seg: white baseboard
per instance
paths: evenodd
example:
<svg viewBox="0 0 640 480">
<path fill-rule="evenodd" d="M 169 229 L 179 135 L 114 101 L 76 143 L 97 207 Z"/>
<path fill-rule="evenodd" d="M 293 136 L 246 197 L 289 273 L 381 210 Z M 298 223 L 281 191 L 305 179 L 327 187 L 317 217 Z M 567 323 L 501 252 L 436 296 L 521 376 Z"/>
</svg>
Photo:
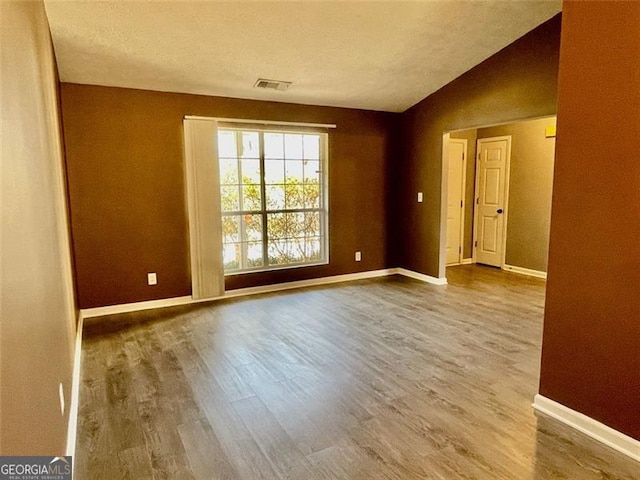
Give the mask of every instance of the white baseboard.
<svg viewBox="0 0 640 480">
<path fill-rule="evenodd" d="M 394 274 L 396 269 L 382 269 L 376 270 L 346 274 L 325 277 L 282 283 L 254 287 L 250 287 L 226 291 L 224 296 L 219 298 L 231 298 L 241 296 L 274 292 L 298 288 L 331 284 L 379 277 L 386 276 Z"/>
<path fill-rule="evenodd" d="M 465 258 L 464 260 L 463 258 L 461 263 L 462 265 L 473 264 L 474 262 L 473 258 Z"/>
<path fill-rule="evenodd" d="M 549 416 L 579 431 L 604 444 L 640 462 L 640 441 L 626 435 L 585 415 L 539 394 L 537 394 L 534 399 L 533 408 L 537 411 Z"/>
<path fill-rule="evenodd" d="M 547 273 L 543 271 L 539 271 L 510 265 L 505 264 L 501 269 L 511 272 L 534 277 L 546 279 L 547 277 Z"/>
<path fill-rule="evenodd" d="M 440 278 L 416 272 L 402 268 L 393 269 L 394 273 L 398 274 L 415 279 L 420 280 L 424 282 L 436 285 L 447 285 L 447 278 Z"/>
<path fill-rule="evenodd" d="M 77 425 L 79 405 L 79 395 L 81 376 L 82 339 L 83 321 L 83 316 L 80 311 L 78 318 L 75 344 L 71 391 L 71 395 L 69 407 L 69 414 L 66 449 L 65 456 L 73 456 L 75 452 Z"/>
<path fill-rule="evenodd" d="M 190 296 L 183 296 L 181 297 L 177 297 L 155 300 L 130 303 L 85 309 L 80 310 L 84 319 L 101 316 L 145 310 L 169 307 L 173 306 L 184 305 L 197 302 Z"/>
<path fill-rule="evenodd" d="M 447 278 L 438 278 L 401 268 L 390 268 L 332 276 L 275 284 L 231 290 L 219 297 L 203 299 L 195 299 L 190 296 L 186 296 L 116 305 L 84 309 L 80 311 L 83 318 L 88 318 L 153 309 L 212 301 L 228 298 L 280 291 L 299 288 L 366 279 L 398 274 L 436 285 L 447 285 Z"/>
<path fill-rule="evenodd" d="M 223 296 L 203 299 L 195 299 L 191 296 L 187 296 L 131 303 L 85 309 L 81 311 L 84 318 L 89 318 L 152 309 L 191 304 L 249 295 L 274 292 L 292 289 L 372 278 L 401 273 L 395 268 L 391 268 L 325 277 L 282 283 L 237 289 L 226 292 Z"/>
</svg>

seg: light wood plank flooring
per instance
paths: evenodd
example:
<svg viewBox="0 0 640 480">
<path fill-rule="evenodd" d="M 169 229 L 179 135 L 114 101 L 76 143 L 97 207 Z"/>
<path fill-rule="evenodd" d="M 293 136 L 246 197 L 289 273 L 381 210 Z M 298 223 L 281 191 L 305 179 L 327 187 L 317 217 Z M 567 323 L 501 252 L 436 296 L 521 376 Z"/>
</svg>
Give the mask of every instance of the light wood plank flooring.
<svg viewBox="0 0 640 480">
<path fill-rule="evenodd" d="M 324 479 L 401 480 L 422 479 L 639 479 L 639 464 L 552 420 L 534 414 L 530 404 L 537 391 L 545 282 L 480 266 L 448 268 L 449 286 L 434 286 L 397 276 L 230 300 L 208 304 L 92 319 L 85 325 L 76 462 L 76 479 L 272 479 L 315 480 Z"/>
</svg>

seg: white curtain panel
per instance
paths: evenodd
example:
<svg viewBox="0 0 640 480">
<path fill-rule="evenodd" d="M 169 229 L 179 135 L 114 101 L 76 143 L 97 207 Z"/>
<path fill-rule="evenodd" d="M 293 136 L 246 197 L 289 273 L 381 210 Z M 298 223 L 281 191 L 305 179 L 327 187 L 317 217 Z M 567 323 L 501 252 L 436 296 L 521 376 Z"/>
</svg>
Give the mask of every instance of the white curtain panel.
<svg viewBox="0 0 640 480">
<path fill-rule="evenodd" d="M 219 169 L 217 142 L 217 122 L 209 119 L 184 119 L 185 170 L 189 227 L 192 286 L 192 295 L 194 299 L 214 298 L 224 295 L 224 270 L 222 256 L 222 240 Z"/>
</svg>

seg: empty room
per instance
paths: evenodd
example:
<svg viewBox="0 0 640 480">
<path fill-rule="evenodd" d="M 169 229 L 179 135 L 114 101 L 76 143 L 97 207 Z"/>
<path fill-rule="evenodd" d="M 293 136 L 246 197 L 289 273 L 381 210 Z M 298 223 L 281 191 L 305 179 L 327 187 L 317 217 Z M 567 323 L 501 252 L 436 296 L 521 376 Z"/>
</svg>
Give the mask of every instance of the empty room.
<svg viewBox="0 0 640 480">
<path fill-rule="evenodd" d="M 640 480 L 640 19 L 640 1 L 460 0 L 357 2 L 8 0 L 0 2 L 2 202 L 0 356 L 0 479 L 399 479 L 617 479 Z"/>
</svg>

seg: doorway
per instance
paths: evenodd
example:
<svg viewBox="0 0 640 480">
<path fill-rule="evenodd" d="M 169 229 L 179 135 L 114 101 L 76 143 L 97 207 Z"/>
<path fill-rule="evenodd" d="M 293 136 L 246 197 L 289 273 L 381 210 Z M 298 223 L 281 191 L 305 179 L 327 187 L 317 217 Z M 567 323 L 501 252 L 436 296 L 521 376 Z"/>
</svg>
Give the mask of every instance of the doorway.
<svg viewBox="0 0 640 480">
<path fill-rule="evenodd" d="M 502 269 L 546 279 L 546 273 L 555 145 L 556 116 L 551 116 L 505 124 L 470 128 L 448 132 L 443 135 L 442 214 L 441 229 L 441 268 L 462 264 L 477 263 L 492 265 Z M 456 217 L 449 210 L 449 206 L 455 207 L 454 195 L 450 196 L 449 184 L 456 185 L 449 168 L 454 151 L 449 148 L 451 141 L 467 141 L 464 192 L 462 196 L 461 233 L 450 224 L 456 225 Z M 452 251 L 455 247 L 455 238 L 460 238 L 462 254 L 457 259 Z M 485 156 L 486 166 L 484 174 L 477 166 L 479 153 Z M 494 162 L 501 163 L 503 158 L 505 163 L 496 171 Z M 504 189 L 500 186 L 504 178 Z"/>
</svg>

